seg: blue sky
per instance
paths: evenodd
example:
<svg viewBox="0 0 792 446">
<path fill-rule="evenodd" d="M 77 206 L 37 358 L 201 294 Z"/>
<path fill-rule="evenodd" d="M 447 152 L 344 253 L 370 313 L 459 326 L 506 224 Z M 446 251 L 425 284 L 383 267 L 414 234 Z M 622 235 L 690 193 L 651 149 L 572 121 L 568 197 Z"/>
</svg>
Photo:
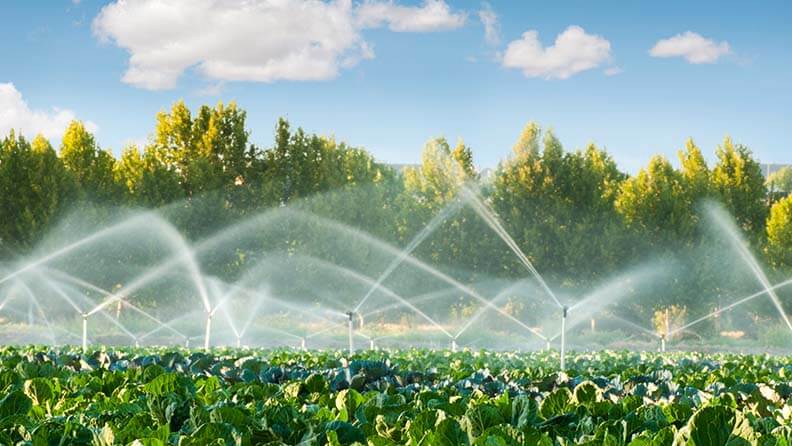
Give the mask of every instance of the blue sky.
<svg viewBox="0 0 792 446">
<path fill-rule="evenodd" d="M 424 143 L 431 137 L 462 138 L 473 148 L 477 165 L 490 168 L 506 157 L 525 123 L 532 120 L 553 128 L 567 149 L 580 148 L 590 142 L 606 147 L 623 169 L 634 172 L 656 152 L 672 157 L 690 135 L 711 159 L 715 147 L 726 134 L 749 146 L 763 162 L 792 162 L 792 149 L 788 147 L 792 33 L 792 6 L 786 2 L 603 2 L 581 1 L 550 2 L 408 1 L 320 5 L 314 15 L 298 15 L 302 2 L 282 0 L 283 11 L 271 12 L 264 0 L 256 13 L 227 14 L 210 0 L 188 2 L 178 11 L 178 1 L 169 2 L 173 16 L 157 14 L 153 0 L 130 1 L 121 6 L 109 1 L 10 1 L 0 4 L 0 84 L 7 84 L 0 96 L 0 117 L 15 113 L 10 121 L 27 132 L 45 131 L 59 144 L 58 131 L 71 116 L 93 123 L 101 145 L 118 152 L 128 141 L 144 141 L 154 126 L 155 114 L 182 98 L 191 106 L 234 100 L 247 111 L 253 142 L 268 147 L 276 119 L 284 115 L 295 125 L 368 149 L 384 162 L 417 163 Z M 479 13 L 488 9 L 496 15 L 499 41 L 488 40 Z M 525 32 L 534 30 L 540 45 L 539 51 L 518 51 Z M 580 33 L 563 48 L 548 49 L 571 25 Z M 669 41 L 652 56 L 649 51 L 661 41 L 689 31 L 696 34 Z M 316 38 L 323 42 L 306 53 L 301 42 Z M 131 54 L 139 61 L 136 75 L 129 75 Z M 223 9 L 234 9 L 236 0 L 229 0 Z M 337 12 L 333 19 L 310 22 Z"/>
</svg>

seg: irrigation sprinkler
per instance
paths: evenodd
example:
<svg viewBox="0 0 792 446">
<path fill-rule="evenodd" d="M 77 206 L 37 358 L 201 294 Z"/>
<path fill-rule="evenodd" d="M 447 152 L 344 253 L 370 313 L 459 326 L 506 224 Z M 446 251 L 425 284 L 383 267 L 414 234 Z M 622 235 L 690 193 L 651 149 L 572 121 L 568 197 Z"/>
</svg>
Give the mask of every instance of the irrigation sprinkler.
<svg viewBox="0 0 792 446">
<path fill-rule="evenodd" d="M 348 318 L 348 347 L 350 356 L 354 354 L 354 317 L 355 313 L 352 311 L 348 311 L 350 312 L 345 313 Z"/>
<path fill-rule="evenodd" d="M 566 334 L 566 322 L 568 314 L 568 307 L 563 305 L 562 310 L 561 326 L 561 330 L 560 353 L 560 370 L 563 371 L 565 370 L 565 358 L 566 346 L 565 342 Z"/>
<path fill-rule="evenodd" d="M 551 341 L 549 339 L 545 341 L 547 342 L 546 343 L 545 350 L 549 352 L 551 349 Z"/>
<path fill-rule="evenodd" d="M 135 348 L 140 348 L 140 341 L 136 336 L 134 339 L 134 344 Z"/>
<path fill-rule="evenodd" d="M 86 313 L 82 313 L 82 347 L 83 353 L 87 353 L 87 338 L 88 318 L 88 314 Z"/>
<path fill-rule="evenodd" d="M 208 351 L 210 349 L 210 345 L 211 325 L 214 311 L 208 311 L 207 314 L 205 329 L 204 345 L 204 349 Z"/>
<path fill-rule="evenodd" d="M 665 309 L 664 319 L 665 331 L 661 337 L 661 352 L 666 352 L 666 343 L 668 336 L 669 338 L 671 333 L 670 330 L 670 315 L 669 308 Z"/>
<path fill-rule="evenodd" d="M 185 337 L 185 348 L 189 349 L 190 347 L 190 339 L 189 337 Z"/>
<path fill-rule="evenodd" d="M 237 348 L 241 348 L 241 335 L 237 334 L 236 337 L 236 346 Z"/>
<path fill-rule="evenodd" d="M 375 342 L 373 338 L 371 339 L 369 339 L 369 349 L 372 350 L 376 350 Z"/>
<path fill-rule="evenodd" d="M 302 351 L 306 351 L 307 350 L 306 339 L 305 337 L 301 337 L 300 340 L 300 348 Z"/>
<path fill-rule="evenodd" d="M 458 348 L 456 338 L 452 338 L 451 343 L 451 352 L 457 352 Z"/>
</svg>

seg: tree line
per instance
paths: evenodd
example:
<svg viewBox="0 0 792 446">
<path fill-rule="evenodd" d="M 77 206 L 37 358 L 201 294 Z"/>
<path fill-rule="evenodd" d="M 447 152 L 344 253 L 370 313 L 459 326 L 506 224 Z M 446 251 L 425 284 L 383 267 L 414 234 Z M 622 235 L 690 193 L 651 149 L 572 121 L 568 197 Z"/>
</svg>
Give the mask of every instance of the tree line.
<svg viewBox="0 0 792 446">
<path fill-rule="evenodd" d="M 725 205 L 760 258 L 781 277 L 792 269 L 792 170 L 783 169 L 766 180 L 750 150 L 727 137 L 715 150 L 716 162 L 711 166 L 692 139 L 678 153 L 678 167 L 664 156 L 654 156 L 636 175 L 625 174 L 607 152 L 593 144 L 579 150 L 567 151 L 553 133 L 529 122 L 517 139 L 511 157 L 500 163 L 489 179 L 480 178 L 472 162 L 472 149 L 461 141 L 453 146 L 441 137 L 427 142 L 419 165 L 399 171 L 378 162 L 366 150 L 294 128 L 283 118 L 277 122 L 273 146 L 261 149 L 251 142 L 245 112 L 234 104 L 200 107 L 195 113 L 179 101 L 170 110 L 158 113 L 153 135 L 144 147 L 127 146 L 118 158 L 100 146 L 82 122 L 74 121 L 67 127 L 58 150 L 40 134 L 30 141 L 13 131 L 0 142 L 0 251 L 5 259 L 25 254 L 75 205 L 86 201 L 105 207 L 120 206 L 146 208 L 179 207 L 181 217 L 173 221 L 188 238 L 199 239 L 228 224 L 266 209 L 294 204 L 360 228 L 395 245 L 404 246 L 439 212 L 457 198 L 462 185 L 474 185 L 530 260 L 559 286 L 573 289 L 587 287 L 651 255 L 684 253 L 690 263 L 689 273 L 700 289 L 719 293 L 724 285 L 701 271 L 701 255 L 715 256 L 704 248 L 714 243 L 705 229 L 701 202 L 716 201 Z M 467 271 L 473 277 L 524 277 L 524 268 L 470 206 L 450 216 L 415 254 L 447 268 Z M 703 304 L 680 287 L 668 286 L 660 299 Z"/>
</svg>

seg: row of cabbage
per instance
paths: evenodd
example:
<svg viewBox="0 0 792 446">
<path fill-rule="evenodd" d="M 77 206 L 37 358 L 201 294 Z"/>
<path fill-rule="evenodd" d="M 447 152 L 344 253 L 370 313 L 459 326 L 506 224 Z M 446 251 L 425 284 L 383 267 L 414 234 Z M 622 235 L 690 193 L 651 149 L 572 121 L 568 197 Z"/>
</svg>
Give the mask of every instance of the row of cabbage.
<svg viewBox="0 0 792 446">
<path fill-rule="evenodd" d="M 763 356 L 707 355 L 688 353 L 650 354 L 607 352 L 572 355 L 566 373 L 557 372 L 558 357 L 552 353 L 450 352 L 422 350 L 362 352 L 350 358 L 339 352 L 217 350 L 210 353 L 171 349 L 98 350 L 87 354 L 68 348 L 0 348 L 0 443 L 23 445 L 85 444 L 196 445 L 314 445 L 607 445 L 791 445 L 792 435 L 792 363 L 789 358 Z"/>
</svg>

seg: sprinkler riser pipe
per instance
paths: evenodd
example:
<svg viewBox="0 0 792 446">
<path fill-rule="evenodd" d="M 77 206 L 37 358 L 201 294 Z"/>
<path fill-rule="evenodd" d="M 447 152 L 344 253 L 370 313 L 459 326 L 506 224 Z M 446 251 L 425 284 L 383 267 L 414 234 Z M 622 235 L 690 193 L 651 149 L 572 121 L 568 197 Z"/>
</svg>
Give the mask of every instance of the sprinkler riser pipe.
<svg viewBox="0 0 792 446">
<path fill-rule="evenodd" d="M 666 352 L 666 336 L 664 335 L 662 336 L 661 337 L 661 352 Z"/>
<path fill-rule="evenodd" d="M 452 339 L 451 344 L 451 351 L 453 352 L 457 352 L 458 348 L 458 346 L 456 340 L 457 339 Z"/>
<path fill-rule="evenodd" d="M 241 348 L 241 338 L 242 337 L 238 336 L 236 338 L 236 346 L 237 348 Z"/>
<path fill-rule="evenodd" d="M 560 370 L 565 371 L 566 359 L 565 361 L 566 345 L 565 339 L 566 337 L 566 322 L 568 311 L 568 307 L 563 307 L 561 323 L 560 356 Z"/>
<path fill-rule="evenodd" d="M 210 347 L 210 337 L 211 333 L 212 315 L 213 314 L 209 313 L 207 315 L 205 332 L 204 345 L 204 349 L 209 351 Z"/>
<path fill-rule="evenodd" d="M 348 319 L 348 348 L 350 356 L 354 354 L 354 312 L 351 311 L 347 313 Z"/>
<path fill-rule="evenodd" d="M 84 354 L 87 350 L 87 326 L 88 318 L 87 314 L 83 314 L 82 317 L 83 317 L 82 328 L 82 348 Z"/>
<path fill-rule="evenodd" d="M 301 338 L 300 341 L 300 349 L 304 351 L 308 350 L 307 349 L 306 340 L 305 338 Z"/>
</svg>

